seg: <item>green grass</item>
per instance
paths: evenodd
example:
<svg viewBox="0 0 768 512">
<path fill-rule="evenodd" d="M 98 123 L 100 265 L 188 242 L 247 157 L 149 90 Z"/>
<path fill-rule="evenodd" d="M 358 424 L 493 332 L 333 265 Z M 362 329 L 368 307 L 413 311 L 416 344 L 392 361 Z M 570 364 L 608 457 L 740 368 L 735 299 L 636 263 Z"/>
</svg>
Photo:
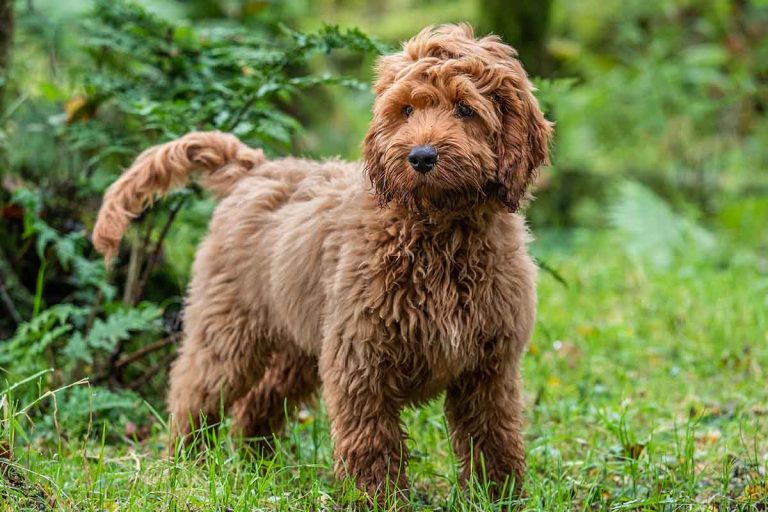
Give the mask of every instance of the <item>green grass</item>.
<svg viewBox="0 0 768 512">
<path fill-rule="evenodd" d="M 593 235 L 558 242 L 558 250 L 546 251 L 541 243 L 536 251 L 567 280 L 567 287 L 543 272 L 540 279 L 540 305 L 537 329 L 525 361 L 528 470 L 524 508 L 534 510 L 764 510 L 768 503 L 766 468 L 768 460 L 768 278 L 764 260 L 746 249 L 728 257 L 679 257 L 666 269 L 657 269 L 624 255 L 613 236 Z M 223 430 L 211 432 L 210 448 L 204 455 L 168 454 L 168 432 L 158 419 L 149 437 L 140 442 L 125 437 L 125 425 L 108 426 L 85 439 L 69 437 L 67 423 L 42 422 L 35 409 L 54 400 L 50 395 L 34 405 L 15 403 L 12 392 L 3 394 L 0 454 L 14 447 L 11 459 L 0 459 L 0 510 L 42 509 L 83 510 L 303 510 L 346 509 L 353 501 L 354 493 L 333 482 L 327 419 L 321 409 L 293 425 L 282 440 L 275 460 L 256 460 Z M 413 458 L 409 472 L 413 484 L 412 503 L 415 510 L 492 510 L 478 486 L 463 491 L 456 483 L 456 467 L 446 434 L 440 400 L 405 415 Z M 34 380 L 20 386 L 35 386 Z"/>
</svg>

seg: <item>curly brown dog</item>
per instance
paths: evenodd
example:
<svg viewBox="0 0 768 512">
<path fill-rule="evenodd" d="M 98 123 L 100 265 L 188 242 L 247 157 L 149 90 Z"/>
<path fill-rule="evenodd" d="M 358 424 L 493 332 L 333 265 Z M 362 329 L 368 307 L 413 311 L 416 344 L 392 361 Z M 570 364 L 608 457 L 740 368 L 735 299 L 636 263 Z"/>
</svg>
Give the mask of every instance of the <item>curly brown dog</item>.
<svg viewBox="0 0 768 512">
<path fill-rule="evenodd" d="M 480 473 L 500 486 L 522 480 L 524 469 L 521 404 L 520 360 L 534 324 L 536 267 L 527 253 L 528 233 L 518 209 L 539 167 L 546 163 L 552 125 L 544 118 L 515 51 L 493 35 L 476 40 L 469 25 L 451 25 L 426 29 L 404 44 L 401 52 L 379 59 L 372 124 L 363 144 L 364 163 L 289 158 L 267 161 L 261 151 L 246 146 L 233 136 L 217 132 L 194 133 L 148 150 L 107 190 L 93 234 L 94 245 L 111 259 L 129 223 L 155 197 L 185 183 L 192 173 L 200 173 L 201 183 L 221 199 L 196 257 L 185 313 L 185 338 L 172 372 L 168 402 L 177 434 L 188 434 L 203 417 L 214 422 L 223 404 L 246 436 L 263 436 L 280 430 L 286 401 L 290 408 L 310 398 L 321 383 L 330 421 L 338 477 L 350 477 L 371 496 L 390 484 L 401 491 L 408 488 L 405 468 L 408 457 L 400 415 L 403 408 L 427 402 L 445 390 L 445 410 L 455 451 L 463 463 L 463 478 Z"/>
</svg>

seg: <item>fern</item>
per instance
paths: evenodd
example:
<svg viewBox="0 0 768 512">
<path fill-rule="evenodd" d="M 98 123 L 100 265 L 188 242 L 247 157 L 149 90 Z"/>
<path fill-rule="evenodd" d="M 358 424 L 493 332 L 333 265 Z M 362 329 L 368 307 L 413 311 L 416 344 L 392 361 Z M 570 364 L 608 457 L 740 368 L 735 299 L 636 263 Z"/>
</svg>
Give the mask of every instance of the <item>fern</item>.
<svg viewBox="0 0 768 512">
<path fill-rule="evenodd" d="M 101 295 L 108 300 L 112 299 L 115 293 L 114 288 L 107 283 L 103 264 L 99 261 L 86 258 L 84 254 L 88 249 L 89 243 L 82 231 L 75 231 L 63 234 L 48 224 L 42 217 L 43 203 L 40 193 L 26 188 L 22 187 L 14 191 L 12 201 L 16 204 L 23 207 L 23 238 L 35 237 L 35 246 L 38 257 L 42 262 L 47 260 L 47 248 L 52 247 L 52 252 L 58 262 L 65 271 L 73 271 L 69 279 L 72 285 L 78 289 L 78 297 L 84 299 L 93 299 L 93 288 L 100 291 Z"/>
<path fill-rule="evenodd" d="M 609 210 L 609 222 L 619 232 L 623 247 L 629 255 L 639 260 L 646 261 L 659 268 L 668 268 L 680 253 L 706 253 L 714 247 L 715 241 L 713 235 L 690 220 L 673 211 L 666 202 L 646 187 L 636 182 L 624 181 L 617 188 L 617 192 Z"/>
<path fill-rule="evenodd" d="M 124 306 L 112 313 L 104 319 L 97 319 L 88 333 L 83 336 L 79 333 L 73 337 L 73 342 L 76 337 L 81 337 L 84 345 L 90 350 L 112 351 L 118 342 L 129 339 L 136 332 L 157 332 L 161 326 L 159 322 L 162 312 L 158 307 L 150 304 L 144 304 L 137 308 Z"/>
<path fill-rule="evenodd" d="M 37 364 L 46 348 L 50 347 L 66 334 L 72 331 L 73 325 L 80 322 L 88 313 L 89 309 L 68 304 L 59 304 L 44 310 L 29 321 L 21 324 L 12 338 L 0 346 L 0 365 L 5 366 L 13 364 L 15 373 L 24 373 L 31 366 L 38 367 L 46 363 Z"/>
</svg>

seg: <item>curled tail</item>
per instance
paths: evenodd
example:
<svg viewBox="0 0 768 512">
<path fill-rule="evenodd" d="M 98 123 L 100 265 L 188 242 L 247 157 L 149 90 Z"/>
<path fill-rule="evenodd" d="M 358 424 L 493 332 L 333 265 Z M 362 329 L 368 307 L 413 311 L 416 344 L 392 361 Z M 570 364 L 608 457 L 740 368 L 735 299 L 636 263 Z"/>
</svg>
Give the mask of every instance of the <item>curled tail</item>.
<svg viewBox="0 0 768 512">
<path fill-rule="evenodd" d="M 150 148 L 142 153 L 117 181 L 113 183 L 105 193 L 92 236 L 94 246 L 109 262 L 118 250 L 120 241 L 126 231 L 131 220 L 138 215 L 157 197 L 167 194 L 171 189 L 180 187 L 188 182 L 192 173 L 201 173 L 199 183 L 219 197 L 227 196 L 238 181 L 266 161 L 263 152 L 259 149 L 250 148 L 233 135 L 212 130 L 212 132 L 193 132 L 173 141 Z"/>
</svg>

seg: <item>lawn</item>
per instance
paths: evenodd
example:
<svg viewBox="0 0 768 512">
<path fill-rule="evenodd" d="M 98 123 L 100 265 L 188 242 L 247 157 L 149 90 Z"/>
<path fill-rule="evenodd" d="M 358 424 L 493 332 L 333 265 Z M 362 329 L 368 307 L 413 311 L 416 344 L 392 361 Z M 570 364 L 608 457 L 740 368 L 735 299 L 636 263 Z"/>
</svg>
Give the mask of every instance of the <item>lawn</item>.
<svg viewBox="0 0 768 512">
<path fill-rule="evenodd" d="M 532 249 L 561 279 L 548 272 L 540 273 L 538 326 L 525 360 L 528 472 L 523 510 L 763 510 L 768 504 L 766 469 L 768 465 L 768 386 L 768 277 L 765 259 L 748 250 L 713 251 L 707 256 L 684 251 L 661 266 L 626 250 L 615 230 L 576 232 L 567 238 L 544 235 Z M 333 480 L 328 424 L 322 408 L 304 411 L 280 441 L 275 459 L 257 459 L 227 434 L 227 425 L 209 433 L 209 449 L 203 453 L 169 453 L 164 413 L 144 404 L 146 417 L 155 418 L 148 433 L 130 423 L 96 424 L 88 435 L 70 437 L 65 416 L 44 424 L 28 419 L 35 408 L 56 400 L 49 394 L 36 403 L 18 403 L 13 395 L 23 387 L 39 385 L 33 379 L 2 395 L 2 436 L 0 446 L 0 510 L 56 509 L 65 510 L 334 510 L 352 507 L 354 495 Z M 488 503 L 481 486 L 459 487 L 439 400 L 422 409 L 407 412 L 403 418 L 411 437 L 411 502 L 413 510 L 489 510 L 507 505 Z"/>
</svg>

